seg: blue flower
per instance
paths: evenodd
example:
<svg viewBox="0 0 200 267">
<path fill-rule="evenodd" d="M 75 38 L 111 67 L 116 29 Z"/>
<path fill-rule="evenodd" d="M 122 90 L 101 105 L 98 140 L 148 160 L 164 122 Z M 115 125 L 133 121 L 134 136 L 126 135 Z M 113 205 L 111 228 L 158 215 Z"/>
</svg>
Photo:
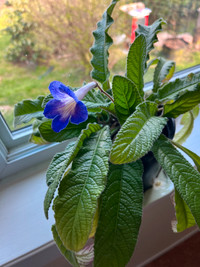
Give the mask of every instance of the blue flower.
<svg viewBox="0 0 200 267">
<path fill-rule="evenodd" d="M 74 92 L 68 87 L 62 83 L 58 81 L 54 81 L 49 84 L 49 89 L 54 99 L 50 100 L 46 105 L 44 111 L 44 116 L 49 119 L 53 119 L 52 124 L 52 128 L 55 132 L 59 132 L 65 128 L 68 124 L 70 120 L 74 124 L 78 124 L 87 120 L 88 116 L 87 107 L 79 100 L 82 100 L 84 96 L 88 93 L 88 91 L 96 87 L 97 85 L 94 81 L 82 87 Z"/>
</svg>

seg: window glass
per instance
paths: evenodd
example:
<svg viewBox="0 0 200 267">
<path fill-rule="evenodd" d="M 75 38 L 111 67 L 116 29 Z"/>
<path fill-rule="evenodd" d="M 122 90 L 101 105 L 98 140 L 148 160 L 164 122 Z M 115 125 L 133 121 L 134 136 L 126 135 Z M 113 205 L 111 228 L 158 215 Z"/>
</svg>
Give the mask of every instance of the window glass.
<svg viewBox="0 0 200 267">
<path fill-rule="evenodd" d="M 80 0 L 9 0 L 7 1 L 1 1 L 0 10 L 0 110 L 12 131 L 13 112 L 14 104 L 28 98 L 35 99 L 39 94 L 43 95 L 48 93 L 48 85 L 53 80 L 59 80 L 67 84 L 75 87 L 81 85 L 83 81 L 89 81 L 89 74 L 91 70 L 90 60 L 91 56 L 89 49 L 94 41 L 91 32 L 96 28 L 96 23 L 100 18 L 104 10 L 110 1 Z M 177 71 L 178 71 L 200 63 L 200 11 L 198 1 L 180 0 L 167 1 L 163 0 L 146 0 L 139 3 L 142 8 L 147 8 L 151 10 L 148 19 L 142 18 L 135 20 L 136 27 L 138 23 L 147 23 L 151 24 L 156 18 L 163 17 L 167 22 L 163 32 L 159 34 L 159 42 L 156 46 L 156 50 L 150 57 L 161 56 L 166 57 L 177 62 Z M 115 74 L 124 74 L 125 70 L 127 52 L 132 38 L 133 17 L 121 8 L 123 5 L 132 4 L 132 1 L 121 0 L 116 7 L 113 15 L 116 22 L 110 30 L 114 43 L 110 50 L 110 58 L 109 62 L 111 70 L 111 75 Z M 149 82 L 152 78 L 153 69 L 144 79 Z"/>
</svg>

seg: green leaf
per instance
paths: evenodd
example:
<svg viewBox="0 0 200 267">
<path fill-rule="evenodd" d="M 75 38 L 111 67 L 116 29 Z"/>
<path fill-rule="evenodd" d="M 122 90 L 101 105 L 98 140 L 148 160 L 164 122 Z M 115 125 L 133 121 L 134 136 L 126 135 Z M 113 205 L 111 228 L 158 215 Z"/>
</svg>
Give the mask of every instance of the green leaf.
<svg viewBox="0 0 200 267">
<path fill-rule="evenodd" d="M 49 95 L 45 96 L 45 98 L 44 98 L 42 103 L 42 107 L 45 108 L 46 104 L 51 100 L 54 99 L 52 95 L 51 94 L 47 94 Z"/>
<path fill-rule="evenodd" d="M 107 126 L 102 129 L 85 140 L 84 145 L 80 150 L 73 162 L 71 170 L 69 172 L 62 180 L 59 187 L 59 194 L 54 201 L 54 205 L 56 228 L 63 243 L 66 248 L 74 251 L 78 251 L 83 248 L 91 232 L 94 217 L 97 207 L 97 201 L 102 191 L 104 190 L 106 178 L 108 170 L 108 155 L 110 150 L 111 142 L 109 129 Z"/>
<path fill-rule="evenodd" d="M 175 100 L 182 95 L 187 92 L 189 92 L 196 91 L 199 86 L 200 80 L 200 74 L 195 74 L 191 73 L 186 77 L 182 79 L 176 79 L 175 81 L 168 83 L 160 88 L 157 93 L 154 97 L 154 99 L 158 99 L 159 102 L 163 102 L 169 100 Z"/>
<path fill-rule="evenodd" d="M 60 251 L 70 264 L 75 267 L 79 267 L 81 265 L 79 265 L 74 252 L 71 251 L 66 249 L 62 242 L 56 229 L 55 225 L 52 226 L 52 231 L 54 240 Z"/>
<path fill-rule="evenodd" d="M 42 138 L 40 133 L 38 129 L 39 125 L 41 124 L 41 120 L 36 119 L 32 124 L 32 133 L 30 137 L 29 141 L 35 144 L 42 145 L 50 143 Z"/>
<path fill-rule="evenodd" d="M 39 130 L 42 137 L 43 138 L 47 141 L 50 142 L 60 142 L 73 138 L 78 137 L 80 134 L 82 129 L 86 128 L 88 123 L 91 123 L 96 122 L 96 118 L 92 116 L 89 116 L 87 121 L 84 122 L 77 125 L 69 123 L 66 128 L 61 131 L 58 133 L 54 132 L 51 127 L 51 120 L 41 123 L 40 127 L 39 125 Z"/>
<path fill-rule="evenodd" d="M 155 143 L 152 149 L 154 155 L 165 171 L 174 184 L 175 188 L 179 193 L 190 209 L 195 219 L 196 223 L 200 226 L 200 175 L 192 166 L 182 155 L 179 151 L 177 151 L 167 138 L 163 134 Z"/>
<path fill-rule="evenodd" d="M 173 145 L 177 146 L 177 147 L 187 154 L 193 161 L 196 166 L 198 171 L 200 172 L 200 158 L 197 154 L 182 146 L 178 143 L 174 141 L 171 141 Z"/>
<path fill-rule="evenodd" d="M 130 80 L 128 78 L 116 75 L 113 79 L 112 85 L 112 89 L 114 98 L 115 110 L 121 124 L 123 124 L 127 118 L 128 117 L 135 111 L 136 107 L 140 102 L 141 104 L 141 99 L 138 91 L 134 83 Z"/>
<path fill-rule="evenodd" d="M 115 6 L 119 0 L 113 0 L 106 11 L 104 13 L 101 20 L 97 24 L 97 28 L 93 33 L 95 40 L 93 45 L 90 50 L 93 56 L 91 62 L 93 69 L 91 73 L 92 78 L 100 82 L 105 90 L 109 89 L 109 77 L 110 73 L 108 69 L 108 57 L 109 55 L 108 50 L 111 45 L 112 45 L 113 41 L 111 37 L 107 33 L 110 27 L 113 23 L 114 22 L 111 16 L 113 10 Z"/>
<path fill-rule="evenodd" d="M 147 63 L 147 69 L 144 71 L 147 72 L 147 71 L 150 67 L 151 66 L 157 64 L 159 62 L 159 58 L 155 58 L 151 60 Z"/>
<path fill-rule="evenodd" d="M 27 123 L 33 119 L 34 118 L 40 118 L 44 116 L 43 113 L 42 103 L 44 98 L 44 96 L 39 96 L 37 99 L 33 100 L 23 100 L 23 101 L 16 104 L 14 108 L 14 125 L 15 127 L 23 123 Z"/>
<path fill-rule="evenodd" d="M 107 267 L 113 266 L 118 267 L 125 266 L 131 257 L 136 244 L 141 221 L 142 214 L 143 192 L 142 180 L 143 168 L 141 162 L 139 161 L 133 163 L 121 165 L 111 165 L 110 167 L 107 184 L 101 198 L 100 216 L 95 237 L 95 255 L 94 266 L 98 267 L 102 266 Z"/>
<path fill-rule="evenodd" d="M 101 129 L 100 125 L 96 124 L 88 124 L 86 129 L 82 130 L 80 135 L 78 139 L 77 139 L 75 143 L 74 142 L 69 144 L 64 152 L 59 153 L 55 155 L 47 171 L 46 178 L 47 185 L 49 186 L 47 192 L 45 196 L 44 205 L 44 209 L 46 218 L 48 218 L 48 211 L 54 196 L 54 194 L 58 186 L 61 179 L 65 173 L 67 168 L 76 156 L 83 144 L 83 141 L 93 133 L 94 133 Z"/>
<path fill-rule="evenodd" d="M 147 55 L 146 57 L 146 61 L 148 61 L 149 57 L 149 55 L 150 51 L 154 48 L 153 44 L 158 41 L 157 35 L 161 30 L 162 32 L 162 25 L 166 24 L 166 22 L 161 18 L 157 20 L 151 25 L 150 26 L 146 26 L 139 24 L 137 29 L 136 32 L 136 36 L 143 34 L 146 38 L 146 42 L 147 46 L 146 51 Z"/>
<path fill-rule="evenodd" d="M 55 192 L 63 176 L 66 172 L 68 165 L 69 167 L 70 161 L 69 159 L 73 154 L 75 143 L 73 142 L 69 144 L 68 145 L 65 151 L 56 154 L 50 164 L 46 174 L 46 181 L 48 188 L 47 192 L 46 193 L 44 201 L 44 212 L 47 219 L 48 219 L 48 211 L 50 207 L 52 201 L 54 197 Z"/>
<path fill-rule="evenodd" d="M 195 225 L 196 225 L 195 219 L 194 218 L 189 208 L 176 189 L 175 190 L 175 204 L 176 216 L 177 222 L 176 220 L 176 225 L 175 229 L 173 226 L 173 231 L 176 232 L 180 232 L 186 230 L 186 229 L 191 227 Z"/>
<path fill-rule="evenodd" d="M 181 124 L 183 124 L 183 126 L 180 131 L 175 134 L 174 141 L 180 144 L 184 143 L 190 135 L 193 129 L 194 121 L 194 117 L 192 112 L 188 112 L 183 115 L 181 120 Z"/>
<path fill-rule="evenodd" d="M 143 79 L 145 67 L 146 59 L 146 41 L 145 36 L 141 33 L 135 40 L 130 47 L 129 52 L 127 58 L 127 77 L 136 85 L 136 89 L 138 89 L 138 95 L 139 93 L 141 99 L 143 99 L 144 94 L 143 89 L 144 85 L 144 81 Z"/>
<path fill-rule="evenodd" d="M 102 109 L 109 110 L 109 108 L 112 102 L 109 101 L 109 102 L 105 100 L 105 99 L 99 92 L 98 94 L 96 90 L 92 90 L 87 93 L 87 94 L 84 98 L 82 102 L 86 105 L 88 111 L 91 112 L 101 112 Z"/>
<path fill-rule="evenodd" d="M 126 121 L 118 133 L 115 141 L 111 150 L 110 161 L 115 164 L 119 164 L 128 163 L 136 160 L 140 158 L 146 154 L 151 148 L 156 139 L 158 138 L 162 131 L 162 130 L 167 122 L 167 118 L 164 118 L 155 116 L 157 112 L 157 105 L 152 102 L 146 102 L 139 105 L 136 110 Z"/>
<path fill-rule="evenodd" d="M 74 252 L 66 249 L 61 240 L 57 232 L 55 225 L 52 226 L 52 231 L 54 239 L 56 243 L 56 244 L 63 255 L 72 266 L 77 267 L 82 267 L 87 266 L 93 261 L 94 255 L 94 251 L 93 244 L 88 245 L 81 250 L 77 252 Z"/>
<path fill-rule="evenodd" d="M 158 88 L 164 83 L 170 80 L 172 77 L 174 73 L 175 69 L 175 62 L 167 60 L 163 58 L 159 58 L 158 64 L 157 65 L 155 69 L 153 80 L 154 85 L 153 88 L 153 92 L 157 92 Z"/>
<path fill-rule="evenodd" d="M 195 91 L 185 93 L 172 103 L 166 103 L 164 106 L 164 116 L 176 118 L 180 115 L 183 114 L 188 111 L 192 110 L 196 105 L 200 103 L 200 86 L 198 86 Z"/>
<path fill-rule="evenodd" d="M 197 106 L 193 108 L 192 112 L 195 120 L 199 114 L 199 105 L 197 105 Z"/>
</svg>

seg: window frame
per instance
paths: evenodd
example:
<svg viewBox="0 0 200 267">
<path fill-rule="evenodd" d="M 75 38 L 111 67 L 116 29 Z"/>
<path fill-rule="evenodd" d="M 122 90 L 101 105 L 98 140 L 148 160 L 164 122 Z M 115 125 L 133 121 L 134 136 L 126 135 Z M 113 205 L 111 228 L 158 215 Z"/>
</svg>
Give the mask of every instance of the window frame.
<svg viewBox="0 0 200 267">
<path fill-rule="evenodd" d="M 0 180 L 17 172 L 21 171 L 30 167 L 49 160 L 59 151 L 64 150 L 67 141 L 60 143 L 53 143 L 45 145 L 39 145 L 31 143 L 29 141 L 30 136 L 32 132 L 32 126 L 29 126 L 13 131 L 10 130 L 2 114 L 0 112 Z"/>
</svg>

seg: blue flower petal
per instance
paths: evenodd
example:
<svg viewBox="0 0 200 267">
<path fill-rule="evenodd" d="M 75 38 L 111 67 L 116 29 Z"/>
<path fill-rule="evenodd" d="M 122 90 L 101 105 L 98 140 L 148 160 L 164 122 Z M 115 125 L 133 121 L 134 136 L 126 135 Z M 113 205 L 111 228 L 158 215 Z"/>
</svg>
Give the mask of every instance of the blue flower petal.
<svg viewBox="0 0 200 267">
<path fill-rule="evenodd" d="M 73 98 L 77 103 L 78 101 L 78 99 L 75 94 L 70 88 L 66 86 L 62 83 L 58 81 L 54 81 L 50 83 L 49 88 L 49 89 L 51 93 L 54 98 L 59 100 L 63 100 L 67 97 L 69 96 Z"/>
<path fill-rule="evenodd" d="M 88 114 L 86 106 L 80 101 L 78 101 L 76 105 L 75 109 L 72 115 L 71 116 L 71 123 L 76 124 L 78 124 L 87 120 L 88 118 Z"/>
<path fill-rule="evenodd" d="M 51 119 L 57 116 L 59 112 L 58 109 L 64 105 L 63 102 L 59 101 L 61 100 L 54 99 L 52 100 L 50 100 L 46 105 L 44 109 L 44 113 L 43 111 L 44 116 L 50 119 Z"/>
<path fill-rule="evenodd" d="M 59 115 L 53 119 L 52 123 L 52 127 L 53 131 L 58 132 L 60 132 L 62 130 L 68 125 L 69 121 L 69 117 L 63 117 Z"/>
</svg>

